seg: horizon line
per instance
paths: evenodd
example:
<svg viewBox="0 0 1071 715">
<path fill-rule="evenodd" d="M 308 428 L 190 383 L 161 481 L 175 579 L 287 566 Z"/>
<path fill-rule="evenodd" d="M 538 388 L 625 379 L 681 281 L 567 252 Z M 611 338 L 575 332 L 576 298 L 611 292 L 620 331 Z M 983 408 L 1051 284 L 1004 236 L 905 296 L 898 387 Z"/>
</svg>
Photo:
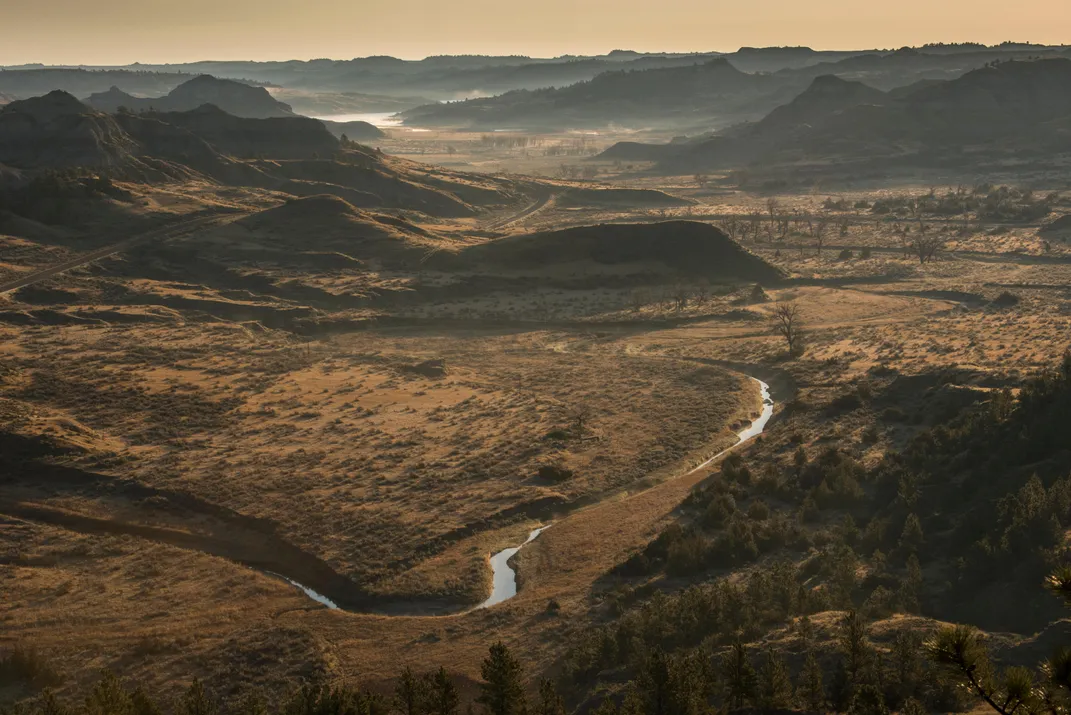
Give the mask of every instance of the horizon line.
<svg viewBox="0 0 1071 715">
<path fill-rule="evenodd" d="M 282 64 L 294 62 L 308 63 L 321 61 L 340 62 L 375 59 L 390 59 L 406 62 L 417 62 L 442 58 L 510 58 L 540 60 L 592 59 L 606 57 L 616 53 L 646 56 L 671 55 L 695 56 L 730 55 L 746 50 L 806 50 L 818 53 L 838 52 L 843 53 L 893 52 L 905 49 L 919 49 L 945 47 L 976 47 L 990 49 L 998 49 L 1005 46 L 1035 47 L 1049 49 L 1067 49 L 1070 44 L 1049 44 L 1026 41 L 1005 41 L 994 44 L 970 41 L 957 42 L 934 42 L 917 45 L 902 45 L 898 47 L 847 48 L 815 47 L 808 45 L 743 45 L 734 50 L 637 50 L 617 48 L 603 52 L 589 53 L 565 53 L 556 55 L 483 53 L 436 53 L 422 56 L 379 54 L 346 58 L 320 57 L 291 57 L 284 59 L 192 59 L 160 62 L 140 60 L 123 63 L 96 63 L 90 62 L 68 63 L 51 63 L 39 61 L 28 61 L 0 64 L 0 71 L 39 68 L 47 69 L 82 68 L 124 68 L 144 65 L 155 67 L 218 63 L 245 63 Z"/>
</svg>

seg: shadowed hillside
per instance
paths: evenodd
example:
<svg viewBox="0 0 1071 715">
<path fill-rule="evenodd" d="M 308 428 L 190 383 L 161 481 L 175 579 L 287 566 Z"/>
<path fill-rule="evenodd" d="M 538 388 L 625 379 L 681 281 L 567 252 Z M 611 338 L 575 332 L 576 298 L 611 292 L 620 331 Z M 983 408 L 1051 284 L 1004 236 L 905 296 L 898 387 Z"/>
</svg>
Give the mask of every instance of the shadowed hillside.
<svg viewBox="0 0 1071 715">
<path fill-rule="evenodd" d="M 146 181 L 198 178 L 227 185 L 269 189 L 297 196 L 332 194 L 358 206 L 404 208 L 442 216 L 473 216 L 479 207 L 510 205 L 523 199 L 515 181 L 432 169 L 409 161 L 387 157 L 376 151 L 350 141 L 344 148 L 319 120 L 295 116 L 257 119 L 235 117 L 214 106 L 204 106 L 192 111 L 103 114 L 86 106 L 65 92 L 54 92 L 44 97 L 14 102 L 0 110 L 0 163 L 21 171 L 5 181 L 16 188 L 31 180 L 35 172 L 58 169 L 79 172 L 107 171 L 110 178 Z"/>
<path fill-rule="evenodd" d="M 861 83 L 828 76 L 816 78 L 809 88 L 789 103 L 777 108 L 759 122 L 732 127 L 712 137 L 663 145 L 624 143 L 609 148 L 601 158 L 620 160 L 656 160 L 664 173 L 678 173 L 753 165 L 768 165 L 835 160 L 864 162 L 889 161 L 906 164 L 960 163 L 968 149 L 978 158 L 994 160 L 1011 153 L 1034 154 L 1067 151 L 1066 125 L 1071 115 L 1071 59 L 1057 58 L 1027 61 L 1009 61 L 982 67 L 953 80 L 924 82 L 887 94 Z"/>
<path fill-rule="evenodd" d="M 138 149 L 134 141 L 123 131 L 112 117 L 90 109 L 65 92 L 55 91 L 44 96 L 10 103 L 0 110 L 0 163 L 20 168 L 81 166 L 92 167 L 117 166 L 129 161 Z"/>
<path fill-rule="evenodd" d="M 653 224 L 597 225 L 509 237 L 464 249 L 449 264 L 468 267 L 479 264 L 535 273 L 564 270 L 598 272 L 602 267 L 631 265 L 637 272 L 670 272 L 703 277 L 714 282 L 768 282 L 781 280 L 781 272 L 730 239 L 719 229 L 707 224 L 687 221 L 670 221 Z"/>
</svg>

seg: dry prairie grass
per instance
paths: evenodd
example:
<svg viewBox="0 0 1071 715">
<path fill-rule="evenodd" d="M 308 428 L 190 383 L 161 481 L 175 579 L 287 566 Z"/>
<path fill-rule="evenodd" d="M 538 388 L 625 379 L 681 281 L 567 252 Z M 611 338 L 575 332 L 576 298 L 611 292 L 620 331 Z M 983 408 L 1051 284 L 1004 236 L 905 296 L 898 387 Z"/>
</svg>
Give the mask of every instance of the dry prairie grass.
<svg viewBox="0 0 1071 715">
<path fill-rule="evenodd" d="M 551 307 L 550 319 L 589 321 L 570 330 L 425 328 L 365 331 L 305 342 L 294 335 L 183 308 L 160 314 L 163 322 L 56 326 L 0 324 L 0 410 L 5 429 L 75 439 L 79 449 L 57 457 L 83 467 L 205 500 L 272 524 L 284 539 L 323 559 L 387 602 L 420 598 L 472 604 L 487 595 L 487 553 L 518 542 L 532 525 L 568 502 L 605 501 L 562 517 L 518 558 L 522 589 L 517 598 L 492 610 L 436 618 L 360 615 L 317 608 L 290 586 L 223 559 L 131 537 L 90 536 L 9 519 L 2 524 L 5 639 L 38 642 L 71 671 L 90 677 L 103 664 L 150 681 L 223 672 L 227 659 L 249 664 L 258 650 L 279 646 L 278 663 L 262 671 L 270 686 L 303 673 L 303 662 L 341 679 L 376 680 L 393 676 L 401 665 L 446 664 L 473 676 L 490 640 L 504 639 L 533 663 L 548 668 L 564 642 L 595 618 L 593 583 L 656 534 L 705 471 L 675 480 L 694 459 L 724 444 L 732 427 L 756 410 L 754 388 L 734 374 L 695 361 L 715 360 L 780 367 L 793 377 L 800 401 L 823 405 L 868 384 L 875 369 L 914 376 L 957 367 L 1001 379 L 1051 364 L 1068 345 L 1069 267 L 1059 246 L 1046 259 L 1029 229 L 949 237 L 956 252 L 924 266 L 900 253 L 888 228 L 866 219 L 829 243 L 850 246 L 854 258 L 839 261 L 834 250 L 754 244 L 751 248 L 803 281 L 766 291 L 774 301 L 797 301 L 808 328 L 808 352 L 791 362 L 769 324 L 770 304 L 740 305 L 741 292 L 718 295 L 679 314 L 655 300 L 634 309 L 629 291 L 604 287 L 498 295 L 396 308 L 396 312 L 426 317 L 531 318 L 533 297 Z M 883 426 L 878 407 L 868 404 L 841 414 L 782 419 L 764 439 L 762 459 L 788 460 L 797 445 L 848 444 L 866 464 L 915 431 L 914 421 Z M 255 303 L 224 289 L 88 270 L 56 282 L 69 296 L 42 305 L 114 307 L 109 294 L 119 285 L 135 293 Z M 89 489 L 54 491 L 8 482 L 4 493 L 101 517 L 144 521 L 146 510 Z M 549 227 L 580 220 L 659 218 L 649 213 L 549 210 L 532 217 L 528 225 Z M 158 205 L 179 213 L 213 191 L 210 187 L 187 187 L 151 196 Z M 692 214 L 745 212 L 762 203 L 762 196 L 711 197 Z M 579 406 L 588 412 L 589 439 L 547 436 L 569 428 Z M 10 242 L 11 266 L 32 266 L 40 257 L 34 247 Z M 446 375 L 426 377 L 407 368 L 428 359 L 445 359 Z M 345 276 L 305 276 L 309 284 L 340 291 L 352 288 Z M 555 483 L 536 475 L 546 463 L 573 470 L 573 478 Z M 183 514 L 151 513 L 174 528 L 203 527 Z M 368 286 L 406 285 L 410 277 L 376 273 Z M 1015 306 L 998 310 L 990 302 L 1006 289 L 1021 298 Z M 653 320 L 676 317 L 697 322 L 655 329 Z M 600 321 L 638 320 L 630 329 L 599 326 Z M 562 617 L 546 614 L 551 597 L 562 603 Z M 802 195 L 790 205 L 812 206 L 816 198 Z M 247 199 L 269 205 L 277 198 L 266 194 Z M 126 311 L 147 310 L 133 298 Z M 667 188 L 687 189 L 686 176 Z"/>
</svg>

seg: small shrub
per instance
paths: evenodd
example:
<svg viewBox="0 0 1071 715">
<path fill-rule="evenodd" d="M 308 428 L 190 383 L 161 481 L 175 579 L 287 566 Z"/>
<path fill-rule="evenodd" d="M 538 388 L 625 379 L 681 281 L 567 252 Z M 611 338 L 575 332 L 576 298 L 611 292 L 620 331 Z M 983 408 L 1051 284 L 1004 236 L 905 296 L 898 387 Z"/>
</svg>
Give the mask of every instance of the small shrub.
<svg viewBox="0 0 1071 715">
<path fill-rule="evenodd" d="M 540 466 L 537 473 L 539 478 L 558 483 L 566 481 L 574 476 L 574 471 L 559 464 L 548 464 Z"/>
<path fill-rule="evenodd" d="M 769 518 L 770 511 L 768 505 L 761 500 L 757 499 L 750 504 L 747 512 L 748 518 L 754 521 L 764 521 Z"/>
<path fill-rule="evenodd" d="M 702 519 L 702 523 L 706 526 L 712 528 L 717 528 L 726 523 L 737 510 L 735 499 L 729 494 L 721 494 L 711 501 L 704 513 Z"/>
<path fill-rule="evenodd" d="M 895 423 L 902 423 L 907 420 L 907 416 L 902 409 L 894 407 L 888 407 L 881 414 L 881 419 L 886 422 Z"/>
<path fill-rule="evenodd" d="M 1014 307 L 1020 303 L 1020 297 L 1017 295 L 1008 291 L 1003 291 L 997 298 L 992 301 L 991 305 L 996 308 L 1009 308 Z"/>
</svg>

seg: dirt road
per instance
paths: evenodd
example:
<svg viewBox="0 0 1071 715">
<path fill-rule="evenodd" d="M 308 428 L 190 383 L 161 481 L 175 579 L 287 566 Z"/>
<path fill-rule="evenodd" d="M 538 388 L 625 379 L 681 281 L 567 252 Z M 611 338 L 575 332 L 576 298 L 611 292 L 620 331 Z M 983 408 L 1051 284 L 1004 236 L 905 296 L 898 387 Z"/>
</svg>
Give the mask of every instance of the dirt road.
<svg viewBox="0 0 1071 715">
<path fill-rule="evenodd" d="M 239 218 L 245 214 L 214 214 L 209 216 L 202 216 L 173 223 L 138 235 L 82 255 L 28 275 L 0 284 L 0 294 L 13 291 L 67 271 L 108 257 L 149 241 L 166 241 L 188 235 L 203 228 Z"/>
<path fill-rule="evenodd" d="M 534 202 L 520 212 L 499 220 L 493 222 L 484 227 L 490 230 L 497 230 L 528 217 L 544 209 L 556 195 L 552 193 L 547 193 L 539 198 Z"/>
</svg>

